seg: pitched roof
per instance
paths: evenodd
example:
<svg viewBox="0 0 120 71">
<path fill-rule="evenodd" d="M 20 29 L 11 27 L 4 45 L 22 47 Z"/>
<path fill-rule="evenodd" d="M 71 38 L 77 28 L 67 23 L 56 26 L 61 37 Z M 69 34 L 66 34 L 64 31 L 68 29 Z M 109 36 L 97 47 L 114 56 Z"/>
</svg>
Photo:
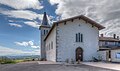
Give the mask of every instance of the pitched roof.
<svg viewBox="0 0 120 71">
<path fill-rule="evenodd" d="M 120 49 L 120 47 L 114 47 L 110 48 L 99 48 L 99 51 L 103 51 L 110 50 L 116 50 Z"/>
<path fill-rule="evenodd" d="M 96 27 L 100 30 L 105 28 L 105 27 L 92 20 L 87 17 L 83 15 L 78 15 L 80 16 L 77 16 L 69 18 L 55 22 L 53 24 L 50 30 L 46 36 L 44 40 L 46 40 L 49 35 L 56 24 L 64 23 L 65 22 L 73 20 L 72 21 L 75 19 L 81 19 Z"/>
<path fill-rule="evenodd" d="M 120 40 L 116 38 L 110 37 L 99 37 L 99 40 L 102 41 L 114 41 L 118 42 L 119 41 L 120 43 Z"/>
<path fill-rule="evenodd" d="M 47 16 L 45 11 L 44 13 L 43 20 L 42 21 L 42 25 L 49 25 L 48 22 Z"/>
<path fill-rule="evenodd" d="M 105 27 L 94 21 L 87 17 L 83 15 L 78 15 L 80 16 L 77 16 L 69 18 L 55 22 L 53 23 L 61 23 L 69 21 L 76 19 L 78 19 L 78 18 L 83 20 L 96 27 L 100 30 L 105 28 Z"/>
</svg>

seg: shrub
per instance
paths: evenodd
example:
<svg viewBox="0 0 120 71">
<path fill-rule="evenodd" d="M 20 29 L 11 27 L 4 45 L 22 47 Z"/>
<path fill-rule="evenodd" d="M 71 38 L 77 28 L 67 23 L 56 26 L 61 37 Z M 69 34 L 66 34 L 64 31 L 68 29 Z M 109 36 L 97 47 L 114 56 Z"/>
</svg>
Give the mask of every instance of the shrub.
<svg viewBox="0 0 120 71">
<path fill-rule="evenodd" d="M 16 62 L 6 57 L 1 57 L 0 60 L 0 64 L 7 64 L 16 63 Z"/>
<path fill-rule="evenodd" d="M 71 60 L 71 64 L 74 64 L 74 60 L 72 58 Z"/>
<path fill-rule="evenodd" d="M 93 57 L 92 58 L 94 62 L 98 62 L 99 60 L 97 58 Z"/>
<path fill-rule="evenodd" d="M 98 60 L 101 61 L 102 61 L 102 56 L 98 56 Z"/>
</svg>

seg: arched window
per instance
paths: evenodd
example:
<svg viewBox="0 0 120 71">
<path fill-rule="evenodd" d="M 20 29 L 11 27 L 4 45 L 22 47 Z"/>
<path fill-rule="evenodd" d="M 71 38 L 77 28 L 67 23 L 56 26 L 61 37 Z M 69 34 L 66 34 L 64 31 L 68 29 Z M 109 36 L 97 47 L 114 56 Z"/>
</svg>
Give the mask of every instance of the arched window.
<svg viewBox="0 0 120 71">
<path fill-rule="evenodd" d="M 83 34 L 79 33 L 77 33 L 76 36 L 76 42 L 83 42 Z"/>
<path fill-rule="evenodd" d="M 45 34 L 45 29 L 44 31 L 44 36 Z"/>
<path fill-rule="evenodd" d="M 46 35 L 48 32 L 48 30 L 46 30 Z"/>
<path fill-rule="evenodd" d="M 53 49 L 53 40 L 51 43 L 51 49 Z"/>
<path fill-rule="evenodd" d="M 49 51 L 50 49 L 50 42 L 49 44 Z"/>
</svg>

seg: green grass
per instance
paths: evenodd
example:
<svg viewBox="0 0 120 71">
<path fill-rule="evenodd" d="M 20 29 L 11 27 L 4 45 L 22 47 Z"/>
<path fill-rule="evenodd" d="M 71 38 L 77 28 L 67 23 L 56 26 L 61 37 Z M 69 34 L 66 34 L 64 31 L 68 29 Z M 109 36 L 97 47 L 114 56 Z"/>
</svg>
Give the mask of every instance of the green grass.
<svg viewBox="0 0 120 71">
<path fill-rule="evenodd" d="M 14 64 L 22 62 L 33 61 L 31 60 L 26 60 L 22 59 L 24 60 L 20 59 L 22 60 L 4 60 L 0 61 L 0 64 Z"/>
<path fill-rule="evenodd" d="M 0 60 L 0 64 L 13 64 L 21 62 L 25 61 L 23 60 L 16 60 L 10 59 L 6 57 L 1 57 Z"/>
<path fill-rule="evenodd" d="M 12 60 L 4 60 L 0 61 L 1 64 L 15 64 L 16 62 Z"/>
<path fill-rule="evenodd" d="M 35 61 L 33 58 L 29 58 L 19 59 L 10 59 L 6 57 L 1 57 L 0 60 L 0 64 L 14 64 L 22 62 Z"/>
<path fill-rule="evenodd" d="M 14 60 L 16 63 L 25 62 L 24 60 Z"/>
</svg>

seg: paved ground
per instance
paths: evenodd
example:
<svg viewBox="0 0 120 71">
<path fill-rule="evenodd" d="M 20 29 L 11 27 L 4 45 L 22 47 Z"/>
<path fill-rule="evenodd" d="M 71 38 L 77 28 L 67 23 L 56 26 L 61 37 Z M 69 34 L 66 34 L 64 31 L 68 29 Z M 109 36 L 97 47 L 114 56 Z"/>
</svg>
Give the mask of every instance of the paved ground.
<svg viewBox="0 0 120 71">
<path fill-rule="evenodd" d="M 41 65 L 39 61 L 39 63 L 37 62 L 26 62 L 26 63 L 12 64 L 0 65 L 0 71 L 116 71 L 114 70 L 110 70 L 97 67 L 94 67 L 81 64 L 79 65 L 71 65 L 57 64 L 44 64 L 42 63 Z"/>
<path fill-rule="evenodd" d="M 115 63 L 111 63 L 99 62 L 82 62 L 82 64 L 93 66 L 98 67 L 105 68 L 109 69 L 118 70 L 120 71 L 120 64 Z"/>
</svg>

